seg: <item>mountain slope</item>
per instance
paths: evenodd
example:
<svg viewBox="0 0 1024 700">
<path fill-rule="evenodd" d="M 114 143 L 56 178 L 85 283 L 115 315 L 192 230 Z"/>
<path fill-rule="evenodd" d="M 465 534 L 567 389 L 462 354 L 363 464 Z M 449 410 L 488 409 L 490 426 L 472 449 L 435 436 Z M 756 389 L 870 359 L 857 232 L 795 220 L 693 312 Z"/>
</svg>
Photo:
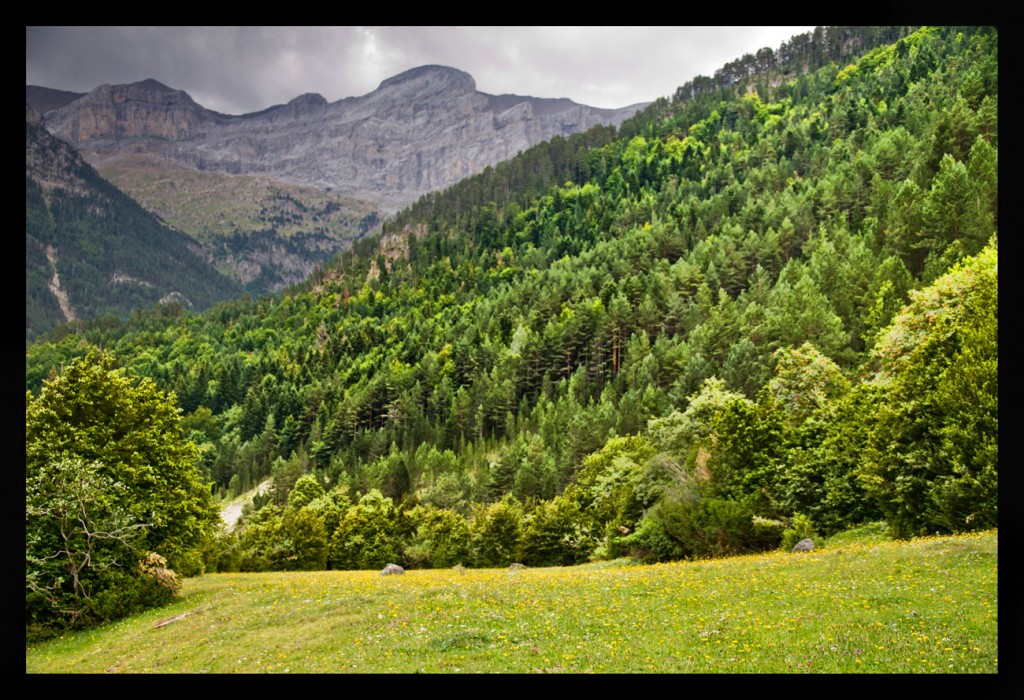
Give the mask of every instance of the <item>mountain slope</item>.
<svg viewBox="0 0 1024 700">
<path fill-rule="evenodd" d="M 306 279 L 315 269 L 357 239 L 377 231 L 381 215 L 374 204 L 307 186 L 287 185 L 264 176 L 231 175 L 197 170 L 157 161 L 149 156 L 125 155 L 102 163 L 102 175 L 172 227 L 192 237 L 203 246 L 204 254 L 220 271 L 241 283 L 253 297 L 273 292 Z"/>
<path fill-rule="evenodd" d="M 202 309 L 217 301 L 239 296 L 244 291 L 240 285 L 217 272 L 204 258 L 196 241 L 168 228 L 123 193 L 100 177 L 71 146 L 56 138 L 31 121 L 26 121 L 26 333 L 29 340 L 65 321 L 95 317 L 108 313 L 123 316 L 140 307 L 147 307 L 161 301 L 177 301 L 189 308 Z"/>
</svg>

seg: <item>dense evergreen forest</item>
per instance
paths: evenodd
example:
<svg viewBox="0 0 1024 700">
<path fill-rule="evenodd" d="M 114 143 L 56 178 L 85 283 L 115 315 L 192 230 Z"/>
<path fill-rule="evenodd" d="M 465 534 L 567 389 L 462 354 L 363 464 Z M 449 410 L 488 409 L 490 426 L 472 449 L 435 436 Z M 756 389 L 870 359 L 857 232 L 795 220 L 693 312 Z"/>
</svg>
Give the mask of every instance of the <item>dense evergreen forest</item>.
<svg viewBox="0 0 1024 700">
<path fill-rule="evenodd" d="M 60 328 L 27 350 L 27 389 L 36 397 L 45 380 L 100 347 L 133 379 L 149 378 L 180 405 L 184 436 L 198 445 L 198 458 L 216 496 L 235 496 L 271 476 L 274 485 L 233 533 L 223 534 L 204 554 L 206 570 L 379 567 L 390 561 L 410 566 L 564 564 L 628 554 L 654 561 L 770 549 L 797 535 L 830 533 L 881 519 L 900 537 L 997 525 L 997 395 L 998 33 L 989 27 L 823 29 L 728 65 L 711 78 L 697 78 L 622 126 L 553 140 L 410 207 L 297 287 L 280 295 L 227 302 L 195 315 L 167 305 L 132 317 Z"/>
</svg>

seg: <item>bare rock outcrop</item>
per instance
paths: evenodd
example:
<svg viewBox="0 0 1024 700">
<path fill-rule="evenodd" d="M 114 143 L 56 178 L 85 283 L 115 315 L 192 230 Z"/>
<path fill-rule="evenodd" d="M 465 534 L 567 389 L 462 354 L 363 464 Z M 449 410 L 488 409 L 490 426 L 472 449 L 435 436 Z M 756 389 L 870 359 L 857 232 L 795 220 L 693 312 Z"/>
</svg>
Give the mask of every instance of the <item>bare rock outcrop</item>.
<svg viewBox="0 0 1024 700">
<path fill-rule="evenodd" d="M 93 165 L 125 153 L 148 153 L 186 167 L 230 174 L 265 175 L 290 184 L 310 185 L 377 203 L 386 210 L 397 210 L 427 192 L 444 188 L 543 141 L 603 125 L 618 125 L 645 105 L 635 105 L 615 110 L 593 108 L 564 99 L 547 99 L 509 95 L 492 96 L 477 91 L 471 75 L 453 68 L 433 65 L 416 68 L 386 80 L 372 93 L 331 103 L 316 93 L 304 94 L 285 104 L 242 116 L 223 115 L 201 107 L 186 94 L 151 79 L 128 85 L 105 85 L 43 116 L 47 129 L 78 147 Z"/>
</svg>

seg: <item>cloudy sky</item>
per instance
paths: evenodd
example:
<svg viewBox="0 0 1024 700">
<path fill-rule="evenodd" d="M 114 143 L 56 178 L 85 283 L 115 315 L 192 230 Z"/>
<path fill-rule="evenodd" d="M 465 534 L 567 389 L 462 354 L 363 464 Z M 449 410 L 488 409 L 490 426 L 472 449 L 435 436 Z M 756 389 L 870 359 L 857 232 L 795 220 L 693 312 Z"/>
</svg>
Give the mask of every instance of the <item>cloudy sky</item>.
<svg viewBox="0 0 1024 700">
<path fill-rule="evenodd" d="M 184 90 L 203 106 L 227 114 L 248 113 L 286 102 L 305 92 L 318 92 L 330 102 L 371 92 L 385 79 L 424 64 L 448 65 L 471 73 L 479 91 L 491 94 L 511 93 L 539 97 L 566 97 L 594 107 L 615 108 L 666 96 L 698 74 L 709 75 L 727 62 L 766 46 L 776 49 L 783 42 L 814 27 L 752 27 L 26 27 L 26 84 L 85 93 L 104 83 L 119 84 L 153 78 L 173 88 Z"/>
</svg>

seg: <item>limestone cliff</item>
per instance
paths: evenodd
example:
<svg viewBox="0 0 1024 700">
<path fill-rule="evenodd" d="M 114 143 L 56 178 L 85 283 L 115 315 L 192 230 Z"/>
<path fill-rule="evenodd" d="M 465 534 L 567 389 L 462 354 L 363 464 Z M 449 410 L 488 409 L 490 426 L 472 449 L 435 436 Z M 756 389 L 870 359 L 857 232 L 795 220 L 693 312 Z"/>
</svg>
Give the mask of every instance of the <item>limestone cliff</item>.
<svg viewBox="0 0 1024 700">
<path fill-rule="evenodd" d="M 564 136 L 601 124 L 618 125 L 644 105 L 604 111 L 562 99 L 545 99 L 507 95 L 493 96 L 478 92 L 470 74 L 443 66 L 422 66 L 386 80 L 372 93 L 331 103 L 318 94 L 304 94 L 285 104 L 247 115 L 227 116 L 203 108 L 184 93 L 151 80 L 120 86 L 100 86 L 87 95 L 43 115 L 47 129 L 77 146 L 95 166 L 125 153 L 146 153 L 194 169 L 233 174 L 265 175 L 287 183 L 309 185 L 378 203 L 390 212 L 414 201 L 425 192 L 441 189 L 553 136 Z"/>
</svg>

